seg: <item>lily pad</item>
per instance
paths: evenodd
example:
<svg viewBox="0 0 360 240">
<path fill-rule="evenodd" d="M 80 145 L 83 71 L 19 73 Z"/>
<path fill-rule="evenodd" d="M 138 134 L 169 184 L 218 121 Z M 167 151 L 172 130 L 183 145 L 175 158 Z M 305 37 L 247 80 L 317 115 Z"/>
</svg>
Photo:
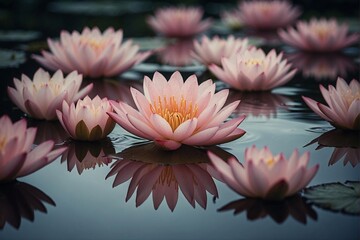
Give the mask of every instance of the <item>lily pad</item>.
<svg viewBox="0 0 360 240">
<path fill-rule="evenodd" d="M 28 31 L 16 30 L 13 30 L 9 31 L 0 31 L 0 41 L 3 42 L 22 42 L 31 41 L 37 39 L 41 36 L 41 33 L 36 31 Z"/>
<path fill-rule="evenodd" d="M 323 184 L 315 186 L 305 189 L 304 196 L 306 198 L 312 203 L 321 208 L 337 212 L 341 212 L 347 214 L 356 215 L 360 215 L 360 181 L 347 181 L 344 183 L 333 183 Z"/>
<path fill-rule="evenodd" d="M 16 67 L 25 62 L 26 61 L 26 57 L 25 52 L 19 51 L 10 50 L 4 49 L 0 49 L 0 68 Z"/>
</svg>

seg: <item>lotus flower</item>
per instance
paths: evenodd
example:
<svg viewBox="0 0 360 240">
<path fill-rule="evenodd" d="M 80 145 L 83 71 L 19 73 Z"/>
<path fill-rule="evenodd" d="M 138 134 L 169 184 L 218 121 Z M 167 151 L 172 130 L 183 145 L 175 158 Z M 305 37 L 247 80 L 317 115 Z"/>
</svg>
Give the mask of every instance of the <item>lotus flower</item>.
<svg viewBox="0 0 360 240">
<path fill-rule="evenodd" d="M 195 59 L 205 65 L 215 64 L 221 66 L 221 59 L 224 57 L 228 58 L 233 55 L 242 53 L 246 49 L 248 48 L 248 40 L 246 39 L 235 38 L 232 34 L 226 39 L 222 39 L 216 36 L 211 39 L 210 40 L 207 36 L 203 36 L 200 42 L 194 40 L 194 47 L 195 47 L 193 55 L 194 59 Z"/>
<path fill-rule="evenodd" d="M 290 70 L 291 66 L 287 61 L 282 59 L 282 52 L 278 56 L 273 48 L 266 56 L 262 49 L 251 48 L 246 50 L 241 54 L 234 55 L 230 58 L 222 58 L 222 68 L 214 64 L 209 65 L 209 70 L 217 77 L 221 80 L 227 83 L 233 88 L 244 91 L 263 91 L 271 89 L 284 84 L 290 80 L 296 74 L 296 69 Z"/>
<path fill-rule="evenodd" d="M 245 116 L 241 116 L 224 123 L 223 123 L 237 106 L 239 101 L 234 102 L 222 108 L 226 100 L 228 94 L 228 90 L 224 90 L 215 94 L 215 86 L 210 79 L 198 85 L 196 76 L 192 75 L 184 82 L 180 72 L 174 72 L 168 82 L 164 76 L 155 71 L 152 82 L 149 77 L 145 76 L 144 81 L 144 94 L 134 89 L 131 90 L 134 99 L 138 109 L 137 110 L 122 102 L 118 102 L 110 101 L 116 113 L 108 112 L 111 118 L 126 130 L 138 136 L 154 141 L 165 149 L 174 150 L 178 148 L 183 144 L 188 145 L 214 145 L 231 141 L 240 137 L 246 133 L 243 130 L 236 127 L 244 120 Z"/>
<path fill-rule="evenodd" d="M 47 195 L 39 189 L 29 184 L 23 182 L 15 181 L 14 181 L 0 185 L 0 229 L 4 229 L 6 223 L 10 224 L 14 228 L 18 229 L 20 228 L 22 217 L 30 221 L 34 221 L 35 217 L 35 210 L 46 214 L 47 211 L 45 203 L 55 206 L 55 202 Z"/>
<path fill-rule="evenodd" d="M 245 162 L 243 166 L 234 158 L 230 158 L 227 163 L 209 151 L 209 156 L 216 169 L 219 171 L 227 185 L 240 194 L 247 197 L 267 199 L 268 200 L 280 200 L 286 197 L 293 195 L 306 186 L 315 175 L 319 167 L 319 164 L 307 170 L 307 166 L 309 159 L 309 154 L 308 152 L 300 156 L 297 150 L 294 151 L 288 161 L 282 153 L 278 155 L 274 156 L 267 147 L 258 150 L 255 146 L 245 149 Z"/>
<path fill-rule="evenodd" d="M 168 7 L 164 8 L 161 8 L 156 11 L 154 16 L 148 17 L 147 22 L 153 30 L 167 37 L 190 37 L 202 32 L 203 32 L 209 28 L 211 24 L 211 20 L 207 19 L 201 22 L 201 19 L 203 15 L 203 11 L 201 8 L 193 7 Z"/>
<path fill-rule="evenodd" d="M 58 157 L 66 148 L 61 148 L 51 151 L 54 145 L 53 141 L 47 141 L 39 145 L 38 147 L 31 149 L 36 133 L 36 128 L 27 128 L 27 124 L 25 119 L 13 123 L 8 116 L 4 115 L 0 119 L 0 182 L 12 180 L 16 178 L 25 176 L 32 173 L 48 164 Z"/>
<path fill-rule="evenodd" d="M 51 52 L 42 51 L 42 56 L 33 55 L 34 59 L 47 68 L 53 70 L 61 69 L 65 72 L 69 72 L 76 70 L 86 76 L 94 78 L 104 76 L 108 77 L 117 75 L 127 70 L 146 59 L 152 52 L 148 52 L 138 53 L 139 46 L 132 43 L 131 40 L 122 43 L 123 35 L 122 29 L 115 32 L 112 27 L 107 29 L 102 33 L 97 27 L 90 29 L 85 27 L 81 33 L 74 31 L 70 33 L 66 31 L 61 31 L 60 42 L 48 39 L 48 44 Z"/>
<path fill-rule="evenodd" d="M 252 221 L 265 218 L 268 216 L 272 218 L 276 223 L 282 223 L 290 216 L 301 223 L 306 224 L 307 220 L 307 216 L 314 220 L 317 220 L 317 212 L 313 209 L 311 204 L 306 201 L 307 200 L 298 194 L 291 197 L 287 198 L 282 201 L 268 201 L 260 199 L 246 198 L 241 199 L 231 202 L 224 206 L 217 211 L 229 211 L 234 210 L 234 215 L 236 215 L 246 211 L 246 216 L 248 220 Z"/>
<path fill-rule="evenodd" d="M 244 25 L 254 29 L 260 30 L 269 30 L 284 27 L 292 23 L 300 16 L 301 12 L 298 7 L 292 6 L 290 2 L 279 0 L 270 1 L 266 0 L 258 0 L 254 1 L 244 1 L 239 4 L 240 15 L 240 19 L 243 21 Z"/>
<path fill-rule="evenodd" d="M 82 76 L 75 71 L 71 73 L 64 79 L 63 74 L 59 69 L 51 78 L 49 73 L 40 68 L 40 69 L 36 71 L 32 82 L 26 75 L 22 75 L 21 81 L 15 78 L 14 79 L 15 88 L 8 87 L 8 94 L 11 100 L 24 112 L 33 118 L 40 119 L 52 120 L 56 119 L 56 109 L 61 108 L 61 104 L 64 100 L 70 103 L 76 101 L 86 95 L 92 89 L 92 83 L 80 91 L 79 91 L 82 80 Z"/>
<path fill-rule="evenodd" d="M 326 102 L 330 106 L 327 106 L 307 97 L 302 97 L 305 102 L 314 112 L 334 126 L 338 128 L 353 130 L 360 130 L 360 84 L 358 80 L 353 79 L 348 86 L 345 80 L 339 77 L 336 84 L 336 88 L 330 85 L 327 91 L 324 86 L 320 85 L 320 90 Z"/>
<path fill-rule="evenodd" d="M 114 146 L 109 138 L 105 138 L 104 140 L 94 142 L 76 141 L 71 141 L 67 143 L 68 150 L 64 152 L 61 158 L 61 163 L 66 162 L 67 164 L 67 170 L 70 172 L 74 169 L 75 165 L 79 176 L 86 169 L 94 169 L 101 166 L 106 165 L 106 166 L 111 163 L 112 159 L 105 156 L 110 154 L 114 154 L 115 152 Z"/>
<path fill-rule="evenodd" d="M 62 110 L 57 110 L 57 115 L 60 122 L 64 128 L 73 139 L 87 141 L 94 141 L 99 140 L 104 138 L 112 131 L 115 126 L 115 124 L 112 120 L 106 113 L 108 112 L 112 112 L 112 108 L 107 98 L 100 99 L 97 95 L 94 99 L 90 99 L 87 95 L 83 100 L 79 100 L 76 105 L 73 102 L 70 106 L 65 100 L 62 105 Z"/>
<path fill-rule="evenodd" d="M 302 71 L 303 76 L 306 78 L 312 77 L 319 81 L 326 80 L 335 81 L 338 76 L 345 78 L 349 72 L 354 72 L 357 70 L 355 61 L 351 57 L 341 53 L 325 53 L 321 54 L 317 53 L 299 52 L 295 52 L 297 53 L 292 53 L 285 56 L 288 60 L 295 67 Z"/>
<path fill-rule="evenodd" d="M 327 20 L 323 19 L 318 20 L 314 18 L 309 22 L 299 21 L 297 24 L 297 29 L 290 27 L 286 30 L 279 30 L 279 34 L 282 40 L 286 43 L 296 48 L 307 51 L 324 52 L 330 52 L 337 51 L 352 44 L 356 43 L 360 40 L 360 35 L 356 34 L 348 35 L 348 26 L 345 24 L 340 24 L 334 19 Z"/>
</svg>

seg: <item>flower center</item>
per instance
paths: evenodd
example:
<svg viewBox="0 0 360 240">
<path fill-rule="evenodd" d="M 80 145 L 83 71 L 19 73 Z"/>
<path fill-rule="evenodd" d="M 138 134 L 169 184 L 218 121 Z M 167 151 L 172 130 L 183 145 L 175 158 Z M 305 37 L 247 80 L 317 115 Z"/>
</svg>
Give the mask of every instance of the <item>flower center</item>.
<svg viewBox="0 0 360 240">
<path fill-rule="evenodd" d="M 178 184 L 173 171 L 171 166 L 165 166 L 162 171 L 157 181 L 157 183 L 162 185 L 165 186 L 170 186 L 173 181 L 175 184 L 175 188 L 177 189 Z"/>
<path fill-rule="evenodd" d="M 5 146 L 7 141 L 5 136 L 1 136 L 3 137 L 0 137 L 0 150 L 4 150 L 3 149 Z"/>
<path fill-rule="evenodd" d="M 59 95 L 59 94 L 62 90 L 62 86 L 59 84 L 58 84 L 51 82 L 43 82 L 39 83 L 33 83 L 33 88 L 35 92 L 37 92 L 41 90 L 39 89 L 46 88 L 50 88 L 52 91 L 54 95 Z"/>
<path fill-rule="evenodd" d="M 275 163 L 275 162 L 274 158 L 270 158 L 265 161 L 265 163 L 269 166 L 267 167 L 272 168 Z"/>
<path fill-rule="evenodd" d="M 162 117 L 168 122 L 171 127 L 173 131 L 181 124 L 187 120 L 191 119 L 197 116 L 198 108 L 197 104 L 193 105 L 192 102 L 187 102 L 182 96 L 179 104 L 176 100 L 174 96 L 169 98 L 163 97 L 162 99 L 159 95 L 158 101 L 153 101 L 153 104 L 150 104 L 150 109 L 154 114 L 158 114 Z"/>
<path fill-rule="evenodd" d="M 359 90 L 358 92 L 350 91 L 352 90 L 348 90 L 342 93 L 343 98 L 347 101 L 348 106 L 350 106 L 352 102 L 358 99 L 360 99 L 360 94 Z"/>
<path fill-rule="evenodd" d="M 317 26 L 315 29 L 315 31 L 320 39 L 327 39 L 329 35 L 330 32 L 328 27 L 324 26 Z"/>
<path fill-rule="evenodd" d="M 259 59 L 255 58 L 250 58 L 252 59 L 248 59 L 244 61 L 244 63 L 246 66 L 251 65 L 262 65 L 264 64 L 264 60 Z"/>
<path fill-rule="evenodd" d="M 93 38 L 83 37 L 80 39 L 80 43 L 86 45 L 90 46 L 91 48 L 97 52 L 102 51 L 105 45 L 105 41 L 103 39 L 97 38 Z"/>
</svg>

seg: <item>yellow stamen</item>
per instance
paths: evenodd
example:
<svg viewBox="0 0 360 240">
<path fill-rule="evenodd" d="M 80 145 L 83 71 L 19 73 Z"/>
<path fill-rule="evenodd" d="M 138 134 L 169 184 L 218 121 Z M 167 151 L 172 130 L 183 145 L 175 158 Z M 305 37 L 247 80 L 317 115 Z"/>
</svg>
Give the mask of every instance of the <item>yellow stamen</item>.
<svg viewBox="0 0 360 240">
<path fill-rule="evenodd" d="M 268 167 L 272 167 L 275 163 L 275 162 L 274 158 L 269 158 L 269 159 L 265 161 L 268 166 Z"/>
<path fill-rule="evenodd" d="M 243 63 L 246 65 L 263 65 L 264 63 L 264 61 L 259 59 L 253 58 L 255 59 L 248 59 Z"/>
<path fill-rule="evenodd" d="M 80 43 L 87 45 L 88 45 L 96 51 L 100 51 L 103 50 L 104 46 L 106 45 L 104 40 L 100 38 L 95 39 L 93 38 L 83 37 L 80 39 Z"/>
<path fill-rule="evenodd" d="M 158 114 L 164 118 L 168 122 L 171 127 L 173 131 L 182 123 L 197 116 L 198 108 L 197 104 L 193 105 L 192 102 L 188 102 L 182 97 L 179 104 L 177 102 L 174 96 L 169 98 L 163 97 L 162 99 L 159 95 L 158 101 L 153 101 L 153 104 L 150 104 L 150 109 L 154 114 Z"/>
<path fill-rule="evenodd" d="M 0 137 L 0 150 L 1 150 L 5 147 L 7 140 L 5 136 L 1 136 L 3 137 Z"/>
<path fill-rule="evenodd" d="M 52 91 L 55 95 L 59 95 L 59 94 L 62 90 L 62 86 L 56 83 L 52 82 L 42 82 L 40 83 L 36 83 L 38 84 L 33 83 L 33 86 L 34 92 L 38 92 L 40 89 L 48 87 L 48 88 L 52 90 Z"/>
</svg>

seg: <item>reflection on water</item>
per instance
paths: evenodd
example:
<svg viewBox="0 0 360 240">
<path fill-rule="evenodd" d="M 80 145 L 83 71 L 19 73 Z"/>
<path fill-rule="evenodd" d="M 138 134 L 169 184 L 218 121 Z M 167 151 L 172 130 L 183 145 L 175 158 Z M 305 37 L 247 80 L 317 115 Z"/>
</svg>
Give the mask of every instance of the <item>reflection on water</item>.
<svg viewBox="0 0 360 240">
<path fill-rule="evenodd" d="M 175 66 L 184 66 L 193 64 L 193 58 L 191 54 L 194 48 L 193 40 L 194 39 L 190 38 L 188 39 L 178 40 L 172 43 L 171 43 L 160 50 L 159 50 L 157 54 L 158 58 L 161 63 L 170 65 Z"/>
<path fill-rule="evenodd" d="M 304 77 L 308 78 L 312 77 L 317 80 L 326 80 L 335 81 L 339 76 L 343 78 L 347 77 L 348 73 L 356 71 L 356 65 L 352 58 L 342 53 L 337 53 L 321 54 L 301 52 L 296 52 L 294 53 L 290 53 L 285 55 L 289 62 L 293 64 L 293 66 L 299 69 L 302 73 Z"/>
<path fill-rule="evenodd" d="M 344 167 L 349 162 L 354 168 L 360 161 L 360 137 L 359 132 L 355 131 L 346 131 L 338 129 L 333 129 L 312 140 L 311 142 L 306 145 L 307 146 L 311 145 L 315 143 L 319 143 L 316 149 L 317 150 L 321 149 L 325 147 L 333 147 L 334 149 L 329 161 L 329 166 L 334 164 L 343 158 L 344 158 L 343 163 Z"/>
<path fill-rule="evenodd" d="M 290 216 L 300 223 L 307 224 L 307 216 L 316 221 L 317 219 L 317 213 L 307 201 L 299 195 L 294 196 L 278 202 L 266 201 L 259 199 L 246 198 L 238 200 L 231 202 L 224 206 L 217 211 L 229 211 L 233 210 L 235 215 L 246 212 L 246 216 L 248 220 L 255 220 L 264 218 L 270 216 L 274 221 L 278 223 L 282 223 Z"/>
<path fill-rule="evenodd" d="M 64 143 L 69 136 L 58 121 L 43 121 L 32 119 L 28 118 L 29 127 L 36 127 L 37 129 L 36 136 L 34 142 L 34 144 L 38 145 L 45 141 L 52 140 L 54 141 L 55 145 L 60 145 Z"/>
<path fill-rule="evenodd" d="M 136 190 L 136 207 L 140 206 L 152 194 L 154 209 L 158 208 L 165 197 L 167 204 L 171 211 L 175 210 L 179 195 L 179 188 L 189 203 L 194 207 L 196 202 L 205 209 L 207 205 L 207 192 L 216 197 L 219 195 L 213 177 L 220 179 L 219 175 L 209 162 L 206 152 L 209 149 L 202 149 L 184 146 L 175 151 L 164 151 L 152 143 L 129 147 L 111 158 L 118 158 L 119 160 L 113 164 L 112 168 L 107 177 L 114 176 L 113 188 L 129 180 L 130 182 L 125 200 L 128 201 Z M 211 147 L 210 150 L 220 155 L 226 160 L 232 155 L 218 147 Z"/>
<path fill-rule="evenodd" d="M 104 165 L 108 165 L 113 160 L 105 156 L 116 153 L 114 147 L 109 137 L 99 141 L 92 142 L 80 141 L 70 141 L 65 144 L 68 148 L 63 154 L 61 158 L 61 163 L 67 162 L 67 168 L 70 173 L 76 165 L 78 173 L 81 175 L 84 169 L 95 169 L 97 165 L 99 167 Z"/>
<path fill-rule="evenodd" d="M 20 228 L 21 223 L 21 219 L 24 218 L 32 222 L 34 221 L 35 217 L 35 211 L 39 211 L 47 214 L 47 210 L 44 204 L 45 203 L 55 206 L 55 202 L 47 195 L 39 189 L 29 184 L 22 182 L 16 181 L 6 183 L 0 185 L 0 229 L 3 229 L 7 223 L 17 229 Z"/>
<path fill-rule="evenodd" d="M 234 90 L 230 90 L 228 99 L 227 100 L 227 104 L 228 104 L 237 100 L 242 100 L 238 106 L 233 113 L 239 114 L 252 115 L 250 116 L 259 117 L 264 116 L 268 118 L 272 117 L 276 117 L 279 109 L 287 110 L 287 106 L 286 103 L 292 101 L 287 97 L 280 94 L 276 94 L 269 92 L 243 92 Z"/>
</svg>

